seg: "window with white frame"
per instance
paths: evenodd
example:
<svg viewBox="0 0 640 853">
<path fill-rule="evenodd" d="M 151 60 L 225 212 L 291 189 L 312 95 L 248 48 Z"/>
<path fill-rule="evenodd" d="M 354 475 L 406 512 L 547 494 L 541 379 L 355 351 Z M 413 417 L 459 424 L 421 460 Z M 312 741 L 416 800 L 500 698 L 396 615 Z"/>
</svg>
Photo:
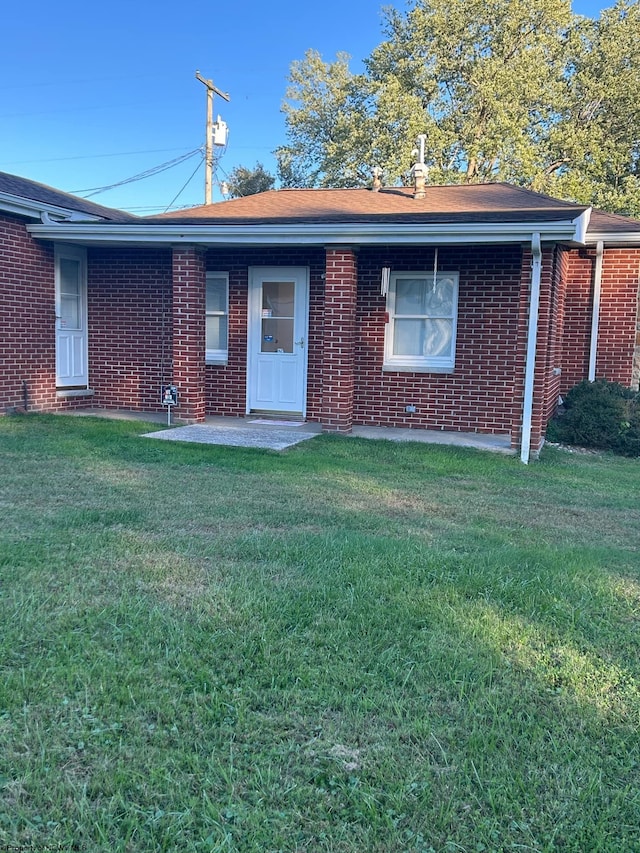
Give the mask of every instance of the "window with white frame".
<svg viewBox="0 0 640 853">
<path fill-rule="evenodd" d="M 206 359 L 207 363 L 226 363 L 228 356 L 228 273 L 208 272 L 206 276 Z"/>
<path fill-rule="evenodd" d="M 388 370 L 421 371 L 448 371 L 453 369 L 455 361 L 458 289 L 458 272 L 391 272 L 387 297 L 388 322 L 386 326 L 384 368 Z"/>
</svg>

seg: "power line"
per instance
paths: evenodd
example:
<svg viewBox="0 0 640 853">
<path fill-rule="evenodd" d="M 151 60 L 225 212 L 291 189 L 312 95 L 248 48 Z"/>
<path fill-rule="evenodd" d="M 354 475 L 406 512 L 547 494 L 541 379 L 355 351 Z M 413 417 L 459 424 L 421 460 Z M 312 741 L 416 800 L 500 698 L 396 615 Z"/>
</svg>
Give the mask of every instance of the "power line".
<svg viewBox="0 0 640 853">
<path fill-rule="evenodd" d="M 196 168 L 183 186 L 165 209 L 163 212 L 167 212 L 171 208 L 175 202 L 186 188 L 194 177 L 200 168 L 202 162 L 199 162 Z"/>
<path fill-rule="evenodd" d="M 202 152 L 202 148 L 197 148 L 179 157 L 144 171 L 121 181 L 102 187 L 69 191 L 73 194 L 81 195 L 85 198 L 89 198 L 112 189 L 147 178 L 167 170 L 186 161 L 195 155 Z"/>
</svg>

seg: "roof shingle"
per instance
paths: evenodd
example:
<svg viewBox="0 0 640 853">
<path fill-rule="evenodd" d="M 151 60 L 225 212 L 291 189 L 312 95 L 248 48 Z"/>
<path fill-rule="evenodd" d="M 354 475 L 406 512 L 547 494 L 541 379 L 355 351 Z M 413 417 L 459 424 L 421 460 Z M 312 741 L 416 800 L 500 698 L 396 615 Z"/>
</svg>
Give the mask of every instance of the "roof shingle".
<svg viewBox="0 0 640 853">
<path fill-rule="evenodd" d="M 587 207 L 566 202 L 503 183 L 477 185 L 429 186 L 424 199 L 415 199 L 410 188 L 395 187 L 375 191 L 368 189 L 295 189 L 273 190 L 264 193 L 151 217 L 141 221 L 192 224 L 276 224 L 290 222 L 322 223 L 327 222 L 427 222 L 484 221 L 488 222 L 569 219 L 579 216 Z"/>
<path fill-rule="evenodd" d="M 131 214 L 97 204 L 34 181 L 6 173 L 0 172 L 0 193 L 4 193 L 31 201 L 57 207 L 109 221 L 122 222 L 138 219 Z"/>
</svg>

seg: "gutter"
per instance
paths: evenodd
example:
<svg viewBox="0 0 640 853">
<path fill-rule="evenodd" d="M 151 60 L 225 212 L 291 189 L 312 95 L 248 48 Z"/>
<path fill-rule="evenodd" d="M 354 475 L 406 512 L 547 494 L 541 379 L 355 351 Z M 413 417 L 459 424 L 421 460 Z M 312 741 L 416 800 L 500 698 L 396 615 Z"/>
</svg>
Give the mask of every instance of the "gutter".
<svg viewBox="0 0 640 853">
<path fill-rule="evenodd" d="M 526 465 L 530 460 L 530 449 L 531 441 L 536 351 L 541 280 L 542 257 L 540 232 L 531 234 L 532 270 L 528 331 L 522 425 L 521 460 Z"/>
<path fill-rule="evenodd" d="M 613 248 L 618 247 L 623 248 L 627 247 L 632 248 L 636 248 L 640 247 L 640 232 L 594 232 L 589 232 L 588 239 L 584 242 L 589 246 L 597 246 L 599 242 L 605 244 L 609 248 Z"/>
<path fill-rule="evenodd" d="M 596 247 L 596 255 L 594 269 L 594 283 L 592 317 L 590 343 L 588 375 L 588 382 L 594 382 L 595 380 L 600 308 L 604 245 L 602 240 L 599 240 Z"/>
<path fill-rule="evenodd" d="M 213 246 L 267 246 L 278 245 L 317 246 L 354 244 L 365 245 L 378 245 L 382 242 L 395 245 L 423 243 L 453 244 L 463 240 L 476 243 L 521 243 L 530 241 L 532 232 L 540 234 L 540 239 L 556 242 L 582 242 L 581 216 L 576 219 L 547 222 L 405 224 L 374 223 L 288 223 L 283 225 L 237 224 L 178 225 L 174 223 L 165 225 L 140 225 L 133 223 L 99 223 L 93 224 L 64 222 L 29 225 L 28 230 L 34 237 L 78 244 L 145 245 L 154 244 L 168 246 L 183 243 Z"/>
<path fill-rule="evenodd" d="M 11 213 L 43 221 L 46 225 L 55 224 L 56 227 L 63 222 L 84 223 L 98 223 L 102 221 L 101 217 L 67 208 L 17 196 L 8 193 L 0 192 L 0 211 Z"/>
</svg>

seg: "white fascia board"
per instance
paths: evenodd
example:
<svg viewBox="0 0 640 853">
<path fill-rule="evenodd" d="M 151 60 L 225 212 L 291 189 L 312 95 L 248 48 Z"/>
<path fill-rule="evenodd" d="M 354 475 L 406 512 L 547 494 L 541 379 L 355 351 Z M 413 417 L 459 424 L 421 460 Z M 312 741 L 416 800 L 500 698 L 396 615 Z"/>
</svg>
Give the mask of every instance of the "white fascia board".
<svg viewBox="0 0 640 853">
<path fill-rule="evenodd" d="M 640 247 L 640 232 L 620 233 L 622 232 L 589 232 L 588 236 L 585 242 L 589 246 L 597 246 L 598 243 L 602 242 L 606 248 L 623 247 Z"/>
<path fill-rule="evenodd" d="M 101 221 L 99 217 L 62 207 L 6 193 L 0 192 L 0 210 L 6 212 L 40 220 L 43 214 L 53 217 L 57 217 L 66 222 L 70 221 L 90 223 Z"/>
<path fill-rule="evenodd" d="M 185 243 L 213 246 L 218 245 L 270 246 L 275 245 L 309 245 L 318 246 L 354 244 L 362 245 L 375 244 L 458 243 L 462 241 L 477 243 L 511 243 L 530 242 L 532 233 L 539 233 L 542 241 L 581 241 L 576 219 L 552 222 L 472 223 L 404 224 L 374 223 L 347 224 L 343 223 L 267 225 L 162 225 L 60 223 L 31 225 L 27 228 L 33 236 L 44 239 L 61 240 L 83 244 L 154 244 L 171 245 Z"/>
</svg>

